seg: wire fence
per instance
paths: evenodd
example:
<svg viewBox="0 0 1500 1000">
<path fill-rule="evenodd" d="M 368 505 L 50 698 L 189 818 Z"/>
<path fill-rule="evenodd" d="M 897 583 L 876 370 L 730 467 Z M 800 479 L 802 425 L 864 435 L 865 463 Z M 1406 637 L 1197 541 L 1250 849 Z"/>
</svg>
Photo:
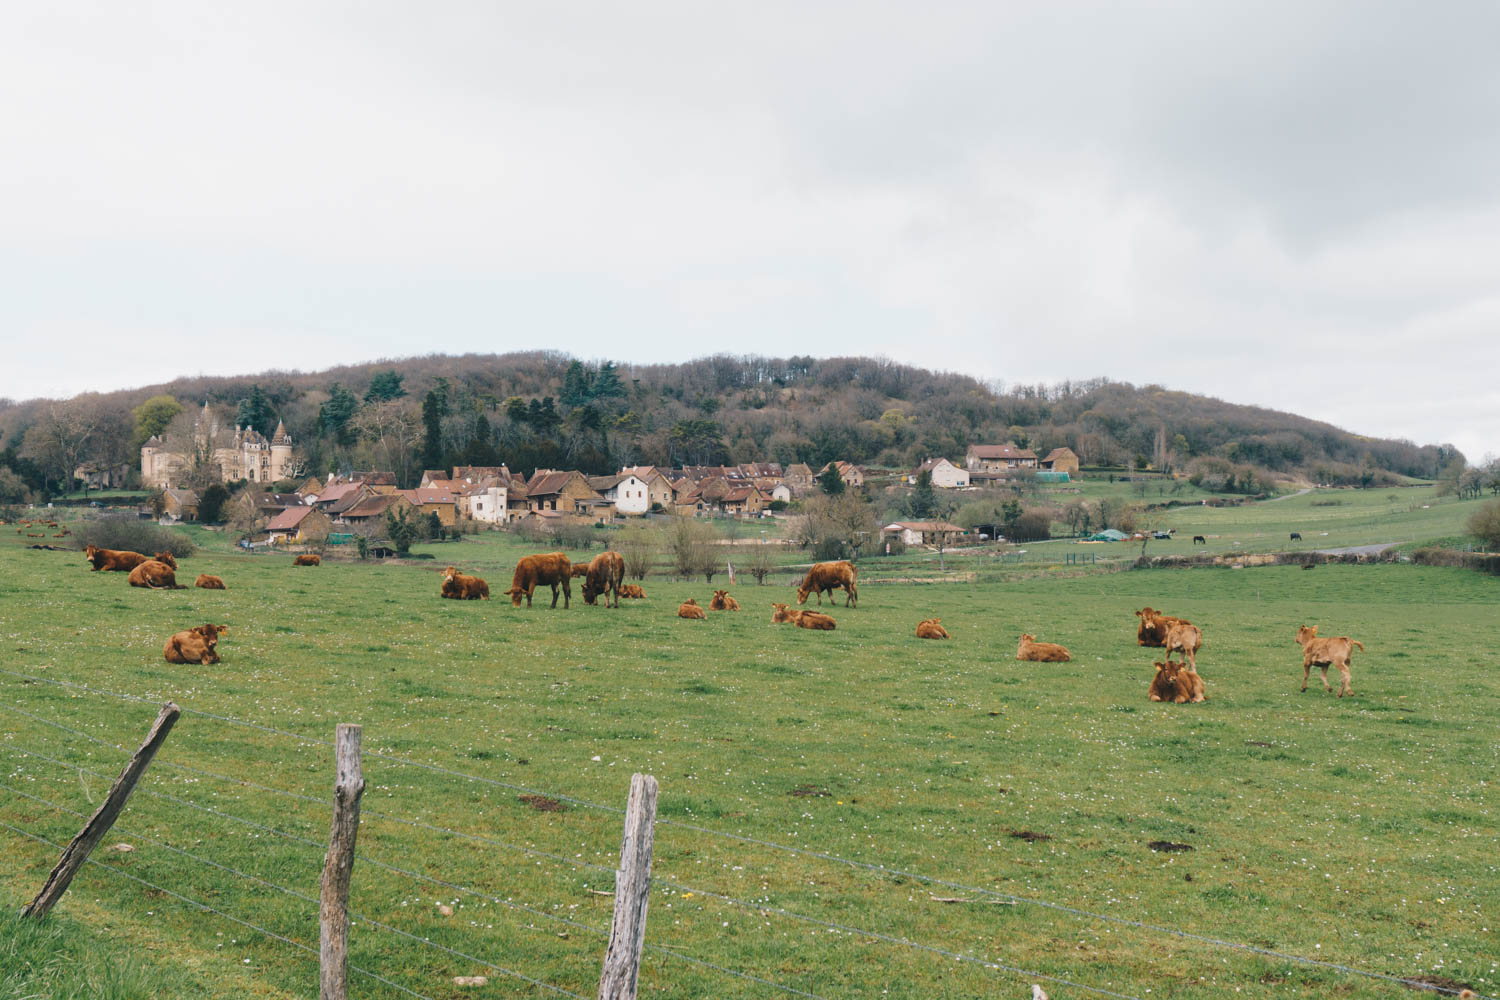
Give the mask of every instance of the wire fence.
<svg viewBox="0 0 1500 1000">
<path fill-rule="evenodd" d="M 1204 946 L 1348 976 L 1442 994 L 1459 994 L 1459 988 L 1312 958 L 1112 914 L 1098 913 L 1051 900 L 1020 896 L 987 887 L 658 816 L 656 825 L 886 877 L 895 877 L 968 893 L 974 901 L 995 901 L 1055 912 L 1082 921 L 1120 925 Z M 1030 969 L 994 956 L 979 955 L 840 920 L 833 920 L 762 900 L 748 900 L 659 874 L 656 886 L 766 916 L 771 916 L 913 954 L 1025 978 L 1099 996 L 1140 1000 L 1136 996 L 1069 976 Z M 596 938 L 609 936 L 609 930 L 473 886 L 391 863 L 368 847 L 359 854 L 359 863 L 408 881 L 445 889 Z M 587 872 L 616 873 L 612 866 L 373 809 L 363 809 L 361 818 L 502 849 Z M 400 767 L 410 767 L 471 783 L 552 799 L 605 815 L 622 815 L 618 807 L 369 749 L 364 755 Z M 581 996 L 569 989 L 381 920 L 351 913 L 351 919 L 422 948 L 431 948 L 552 994 Z M 142 792 L 152 798 L 320 853 L 326 845 L 318 840 L 147 786 Z M 818 998 L 820 994 L 647 940 L 645 951 L 782 994 Z M 318 898 L 139 832 L 135 837 L 162 849 L 180 862 L 205 868 L 304 902 L 318 903 Z M 327 810 L 329 800 L 162 758 L 159 766 Z M 212 712 L 185 708 L 182 714 L 257 731 L 308 746 L 332 747 L 331 741 Z M 91 744 L 128 754 L 126 746 L 13 705 L 0 703 L 0 709 Z M 151 885 L 185 904 L 251 929 L 271 940 L 317 953 L 308 945 L 190 897 Z M 57 679 L 0 669 L 2 675 L 142 704 L 157 704 L 157 700 Z M 4 745 L 8 752 L 105 781 L 112 776 L 12 740 Z M 0 781 L 0 791 L 79 819 L 84 815 L 54 800 Z M 363 968 L 351 966 L 352 971 L 414 997 L 424 994 Z M 0 821 L 4 829 L 60 849 L 59 843 Z M 150 885 L 114 866 L 90 859 L 91 864 Z"/>
</svg>

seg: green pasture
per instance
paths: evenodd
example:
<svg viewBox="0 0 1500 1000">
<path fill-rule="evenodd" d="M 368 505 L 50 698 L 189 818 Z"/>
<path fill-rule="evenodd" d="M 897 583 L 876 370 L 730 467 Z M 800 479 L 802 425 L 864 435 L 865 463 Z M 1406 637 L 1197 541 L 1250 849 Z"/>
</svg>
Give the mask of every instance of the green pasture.
<svg viewBox="0 0 1500 1000">
<path fill-rule="evenodd" d="M 629 774 L 643 770 L 661 781 L 661 807 L 641 995 L 767 997 L 780 991 L 697 964 L 692 958 L 823 997 L 1025 996 L 1030 977 L 953 958 L 957 954 L 1137 997 L 1396 997 L 1405 986 L 1172 936 L 1164 927 L 1375 972 L 1499 992 L 1500 843 L 1496 580 L 1467 571 L 1391 565 L 1118 572 L 935 585 L 867 583 L 831 634 L 769 624 L 771 600 L 790 600 L 789 586 L 735 586 L 743 610 L 692 623 L 674 617 L 682 598 L 711 596 L 705 584 L 646 579 L 647 600 L 569 610 L 438 600 L 438 569 L 452 561 L 503 591 L 519 542 L 503 535 L 430 547 L 430 564 L 292 566 L 290 556 L 242 556 L 210 547 L 184 562 L 178 576 L 222 575 L 227 592 L 129 589 L 122 574 L 90 573 L 80 554 L 29 550 L 0 535 L 0 668 L 42 680 L 0 674 L 0 823 L 61 843 L 76 827 L 95 806 L 124 759 L 167 697 L 188 709 L 107 843 L 131 843 L 132 853 L 100 852 L 59 906 L 68 940 L 38 934 L 0 946 L 0 982 L 19 996 L 92 995 L 27 976 L 69 946 L 119 978 L 159 967 L 194 984 L 172 995 L 306 997 L 315 991 L 316 958 L 101 867 L 144 880 L 316 949 L 316 906 L 225 869 L 316 897 L 332 780 L 329 740 L 338 721 L 364 725 L 366 793 L 353 892 L 352 963 L 428 997 L 556 995 L 380 927 L 374 921 L 587 997 L 596 989 Z M 1147 603 L 1201 624 L 1208 703 L 1173 707 L 1145 699 L 1155 651 L 1136 646 L 1133 611 Z M 1180 530 L 1213 523 L 1222 540 L 1356 508 L 1367 523 L 1328 529 L 1362 541 L 1394 524 L 1432 524 L 1402 504 L 1312 507 L 1313 494 L 1261 508 L 1183 511 Z M 1316 675 L 1304 695 L 1294 631 L 1303 622 L 1358 639 L 1351 699 L 1324 694 Z M 55 860 L 55 850 L 0 827 L 0 884 L 12 910 L 30 898 Z M 228 624 L 220 666 L 166 665 L 160 650 L 169 633 L 205 621 Z M 1020 664 L 1012 658 L 1021 631 L 1071 647 L 1070 664 Z M 945 885 L 759 844 L 757 840 L 945 880 Z M 941 615 L 952 642 L 915 640 L 916 621 Z M 405 995 L 356 975 L 356 996 Z M 452 976 L 489 974 L 489 987 L 456 988 Z M 945 955 L 855 933 L 860 930 L 923 944 Z M 1097 995 L 1051 982 L 1053 998 Z M 283 733 L 237 726 L 212 715 L 252 721 Z M 400 764 L 377 753 L 484 779 Z"/>
</svg>

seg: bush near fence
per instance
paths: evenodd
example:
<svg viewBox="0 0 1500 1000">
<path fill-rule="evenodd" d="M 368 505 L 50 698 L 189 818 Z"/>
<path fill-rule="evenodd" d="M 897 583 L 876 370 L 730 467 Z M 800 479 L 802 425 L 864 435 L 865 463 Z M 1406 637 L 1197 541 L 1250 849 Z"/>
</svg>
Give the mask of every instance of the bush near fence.
<svg viewBox="0 0 1500 1000">
<path fill-rule="evenodd" d="M 166 550 L 179 559 L 196 553 L 196 545 L 183 533 L 163 528 L 151 521 L 143 521 L 134 516 L 109 515 L 84 522 L 74 529 L 74 543 L 81 550 L 90 545 L 102 548 L 133 551 L 149 555 Z"/>
</svg>

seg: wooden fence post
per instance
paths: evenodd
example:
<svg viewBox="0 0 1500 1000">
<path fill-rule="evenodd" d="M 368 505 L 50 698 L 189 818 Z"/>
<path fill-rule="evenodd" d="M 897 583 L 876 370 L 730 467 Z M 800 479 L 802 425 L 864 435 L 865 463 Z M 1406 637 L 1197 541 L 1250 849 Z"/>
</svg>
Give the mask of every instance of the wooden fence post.
<svg viewBox="0 0 1500 1000">
<path fill-rule="evenodd" d="M 362 729 L 360 725 L 340 724 L 336 728 L 335 751 L 336 774 L 334 807 L 329 845 L 321 881 L 320 916 L 320 1000 L 347 1000 L 348 902 L 359 819 L 360 801 L 364 787 L 361 758 Z"/>
<path fill-rule="evenodd" d="M 118 817 L 135 787 L 168 735 L 180 714 L 179 707 L 169 701 L 163 705 L 144 741 L 134 754 L 111 787 L 104 801 L 67 846 L 39 893 L 23 911 L 23 915 L 39 919 L 45 916 L 65 892 L 76 873 Z"/>
<path fill-rule="evenodd" d="M 632 777 L 626 811 L 620 856 L 620 867 L 617 871 L 613 919 L 598 992 L 598 1000 L 635 1000 L 640 957 L 643 947 L 650 888 L 650 878 L 658 786 L 655 778 L 637 773 Z"/>
</svg>

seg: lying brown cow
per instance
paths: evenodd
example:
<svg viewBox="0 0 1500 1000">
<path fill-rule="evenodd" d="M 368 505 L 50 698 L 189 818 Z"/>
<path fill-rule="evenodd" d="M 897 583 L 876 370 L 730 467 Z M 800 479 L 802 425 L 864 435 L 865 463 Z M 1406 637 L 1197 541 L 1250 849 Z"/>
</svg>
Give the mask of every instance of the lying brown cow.
<svg viewBox="0 0 1500 1000">
<path fill-rule="evenodd" d="M 1169 662 L 1155 662 L 1156 672 L 1148 689 L 1149 699 L 1154 702 L 1195 703 L 1206 701 L 1205 685 L 1201 676 L 1185 664 Z"/>
<path fill-rule="evenodd" d="M 605 606 L 618 607 L 621 587 L 624 575 L 624 559 L 617 551 L 606 551 L 594 557 L 585 567 L 585 581 L 583 585 L 583 596 L 586 604 L 593 605 L 601 594 L 605 596 Z"/>
<path fill-rule="evenodd" d="M 842 588 L 847 592 L 846 607 L 857 607 L 857 571 L 853 564 L 847 561 L 816 563 L 810 568 L 798 590 L 797 601 L 798 605 L 805 604 L 808 595 L 816 591 L 820 607 L 824 591 L 829 593 L 830 603 L 833 599 L 833 592 Z"/>
<path fill-rule="evenodd" d="M 522 596 L 526 598 L 527 608 L 531 607 L 533 594 L 538 586 L 550 586 L 552 590 L 552 608 L 556 608 L 559 586 L 564 598 L 564 608 L 569 608 L 571 593 L 571 564 L 563 552 L 523 556 L 518 562 L 513 575 L 512 587 L 504 593 L 511 596 L 514 608 L 520 606 Z"/>
<path fill-rule="evenodd" d="M 1196 672 L 1196 654 L 1202 647 L 1202 632 L 1198 627 L 1186 622 L 1178 621 L 1168 626 L 1164 644 L 1167 661 L 1171 660 L 1173 652 L 1180 652 L 1192 671 Z"/>
<path fill-rule="evenodd" d="M 449 566 L 443 571 L 440 598 L 468 600 L 481 599 L 488 600 L 491 595 L 486 581 L 479 577 L 460 574 L 455 567 Z"/>
<path fill-rule="evenodd" d="M 317 554 L 299 554 L 294 559 L 294 566 L 319 566 L 321 562 L 321 557 Z"/>
<path fill-rule="evenodd" d="M 1140 619 L 1137 637 L 1138 645 L 1145 647 L 1161 647 L 1165 645 L 1167 631 L 1172 623 L 1192 624 L 1186 620 L 1164 614 L 1148 606 L 1134 613 Z"/>
<path fill-rule="evenodd" d="M 916 637 L 926 639 L 950 639 L 949 634 L 941 624 L 940 618 L 934 618 L 920 621 L 915 630 Z"/>
<path fill-rule="evenodd" d="M 637 584 L 625 584 L 621 586 L 620 596 L 629 599 L 644 599 L 645 595 L 642 587 Z"/>
<path fill-rule="evenodd" d="M 216 645 L 220 634 L 227 632 L 227 626 L 207 624 L 176 633 L 168 639 L 163 650 L 167 663 L 191 663 L 216 664 L 221 662 L 216 650 Z"/>
<path fill-rule="evenodd" d="M 716 590 L 709 606 L 710 610 L 721 611 L 740 611 L 740 606 L 734 598 L 730 596 L 726 590 Z"/>
<path fill-rule="evenodd" d="M 195 583 L 196 588 L 209 589 L 225 590 L 226 588 L 223 580 L 217 576 L 206 574 L 200 574 Z"/>
<path fill-rule="evenodd" d="M 802 628 L 818 630 L 836 630 L 836 624 L 832 617 L 818 612 L 794 609 L 783 603 L 773 603 L 772 623 L 793 623 Z"/>
<path fill-rule="evenodd" d="M 1031 634 L 1022 634 L 1019 641 L 1016 659 L 1021 661 L 1044 662 L 1067 662 L 1071 660 L 1070 652 L 1063 646 L 1053 643 L 1038 643 Z"/>
<path fill-rule="evenodd" d="M 174 568 L 163 562 L 152 559 L 142 563 L 130 572 L 128 579 L 130 586 L 152 589 L 189 589 L 176 583 Z"/>
<path fill-rule="evenodd" d="M 677 612 L 678 617 L 686 619 L 706 620 L 707 615 L 704 609 L 696 603 L 696 599 L 690 598 L 680 605 Z"/>
<path fill-rule="evenodd" d="M 1339 670 L 1341 678 L 1339 697 L 1353 694 L 1350 676 L 1352 648 L 1357 645 L 1363 653 L 1364 648 L 1361 642 L 1345 636 L 1330 638 L 1317 638 L 1317 626 L 1299 626 L 1296 642 L 1303 647 L 1304 659 L 1304 680 L 1300 691 L 1305 693 L 1312 666 L 1319 666 L 1325 691 L 1331 691 L 1327 676 L 1329 666 L 1334 666 Z"/>
<path fill-rule="evenodd" d="M 92 566 L 93 571 L 130 571 L 151 557 L 130 550 L 111 550 L 89 545 L 84 550 L 86 559 Z"/>
</svg>

